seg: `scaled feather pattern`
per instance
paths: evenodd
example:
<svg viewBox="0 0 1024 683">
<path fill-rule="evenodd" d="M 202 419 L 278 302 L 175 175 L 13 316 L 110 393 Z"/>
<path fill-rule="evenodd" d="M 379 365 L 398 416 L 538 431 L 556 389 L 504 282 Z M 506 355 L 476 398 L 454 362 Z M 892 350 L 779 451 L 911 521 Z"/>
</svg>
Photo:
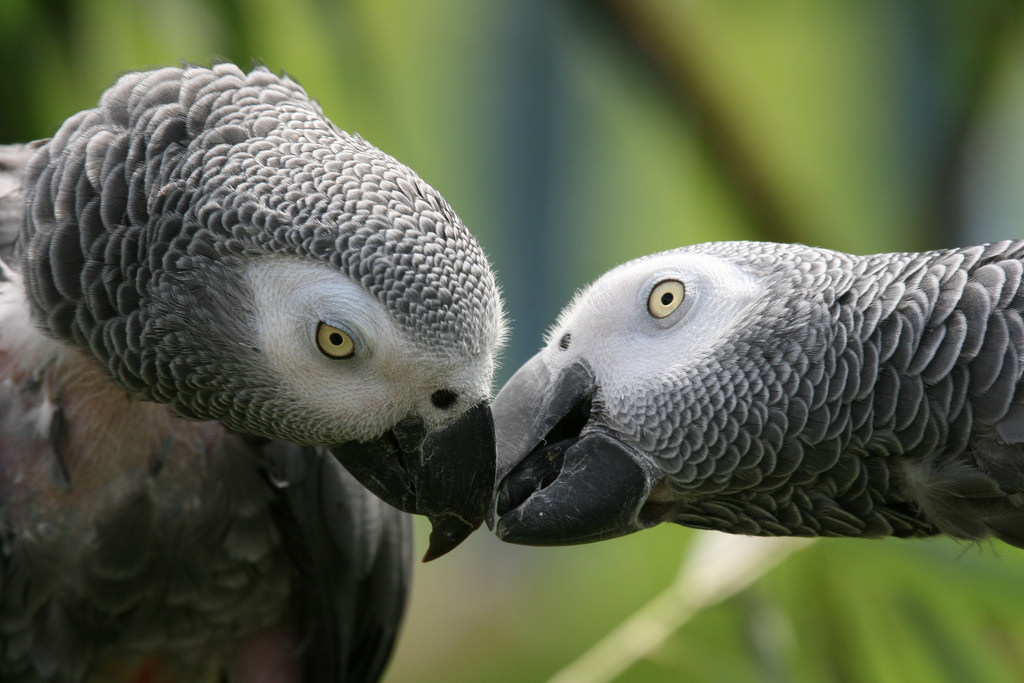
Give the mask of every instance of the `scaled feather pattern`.
<svg viewBox="0 0 1024 683">
<path fill-rule="evenodd" d="M 494 279 L 482 250 L 446 202 L 409 169 L 360 138 L 337 129 L 297 84 L 261 68 L 246 75 L 229 63 L 209 69 L 166 69 L 125 75 L 105 93 L 98 108 L 73 115 L 29 161 L 24 185 L 27 215 L 21 235 L 24 275 L 33 309 L 54 336 L 89 349 L 124 386 L 155 400 L 172 403 L 183 414 L 227 420 L 233 427 L 258 428 L 246 417 L 259 408 L 272 412 L 276 407 L 259 405 L 250 386 L 226 386 L 224 369 L 253 362 L 234 344 L 221 349 L 204 346 L 203 358 L 181 357 L 178 338 L 192 331 L 208 335 L 208 326 L 191 324 L 195 315 L 209 316 L 211 323 L 253 314 L 243 308 L 251 298 L 245 291 L 229 291 L 216 301 L 188 289 L 188 271 L 206 268 L 226 269 L 243 259 L 267 254 L 296 255 L 328 263 L 359 283 L 385 304 L 395 319 L 423 344 L 481 353 L 500 328 Z M 241 287 L 224 278 L 224 287 Z M 177 290 L 161 297 L 159 290 Z"/>
<path fill-rule="evenodd" d="M 505 475 L 492 519 L 501 537 L 523 543 L 584 542 L 635 531 L 663 521 L 750 535 L 906 537 L 943 533 L 970 540 L 993 536 L 1024 547 L 1024 242 L 1008 241 L 959 249 L 859 256 L 799 245 L 745 242 L 703 244 L 641 258 L 606 273 L 564 310 L 545 348 L 503 388 L 494 406 L 499 438 L 499 468 Z M 685 298 L 663 319 L 647 310 L 655 286 L 669 280 L 685 284 Z M 589 523 L 573 511 L 591 505 Z M 593 473 L 614 471 L 622 476 L 600 480 Z"/>
<path fill-rule="evenodd" d="M 408 593 L 413 539 L 406 511 L 427 515 L 434 525 L 428 557 L 448 552 L 481 523 L 494 483 L 494 434 L 487 399 L 504 323 L 495 278 L 478 243 L 441 196 L 408 168 L 362 139 L 337 129 L 294 81 L 259 67 L 248 74 L 229 64 L 126 74 L 102 96 L 99 106 L 70 117 L 51 139 L 0 148 L 0 677 L 4 681 L 370 681 L 379 678 L 395 641 Z M 317 345 L 324 325 L 353 349 L 345 358 L 331 358 Z"/>
</svg>

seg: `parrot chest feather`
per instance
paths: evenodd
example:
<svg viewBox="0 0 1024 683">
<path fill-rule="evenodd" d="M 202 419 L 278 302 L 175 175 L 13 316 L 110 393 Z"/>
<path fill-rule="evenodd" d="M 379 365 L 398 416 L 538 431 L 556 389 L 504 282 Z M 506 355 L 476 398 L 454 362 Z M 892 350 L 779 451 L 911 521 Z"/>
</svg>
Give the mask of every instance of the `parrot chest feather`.
<svg viewBox="0 0 1024 683">
<path fill-rule="evenodd" d="M 3 557 L 0 561 L 0 642 L 0 678 L 17 680 L 31 670 L 51 673 L 54 679 L 136 680 L 133 671 L 148 667 L 153 679 L 205 680 L 229 660 L 245 638 L 281 625 L 286 616 L 290 584 L 289 563 L 270 507 L 271 491 L 255 466 L 258 453 L 252 444 L 214 423 L 189 422 L 174 416 L 166 406 L 133 400 L 104 376 L 102 368 L 79 352 L 60 348 L 41 363 L 25 364 L 32 356 L 0 332 L 0 503 Z"/>
</svg>

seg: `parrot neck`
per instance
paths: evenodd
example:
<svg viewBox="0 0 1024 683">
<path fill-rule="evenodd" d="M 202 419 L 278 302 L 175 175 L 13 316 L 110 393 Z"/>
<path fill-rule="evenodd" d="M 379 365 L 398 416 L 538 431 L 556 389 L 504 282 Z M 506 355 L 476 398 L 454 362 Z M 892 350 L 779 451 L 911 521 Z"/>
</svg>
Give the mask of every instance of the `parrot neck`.
<svg viewBox="0 0 1024 683">
<path fill-rule="evenodd" d="M 20 443 L 0 444 L 0 496 L 16 509 L 20 497 L 29 510 L 73 510 L 83 518 L 138 491 L 173 456 L 182 472 L 206 472 L 205 456 L 229 433 L 217 423 L 189 422 L 175 415 L 167 405 L 136 400 L 112 380 L 98 361 L 86 352 L 46 335 L 34 324 L 17 278 L 0 283 L 0 379 L 0 405 L 6 406 L 0 420 L 3 434 L 20 433 Z"/>
<path fill-rule="evenodd" d="M 79 624 L 127 624 L 97 651 L 89 681 L 203 680 L 222 664 L 248 677 L 250 670 L 270 671 L 270 680 L 299 681 L 296 638 L 288 629 L 289 578 L 284 550 L 272 516 L 269 488 L 255 467 L 262 451 L 216 422 L 191 422 L 175 415 L 169 406 L 131 398 L 87 352 L 46 336 L 33 323 L 16 279 L 0 280 L 0 484 L 6 557 L 28 577 L 45 577 L 34 589 L 42 620 L 52 604 L 82 618 L 60 624 L 67 642 L 85 642 L 94 635 Z M 206 618 L 214 601 L 230 618 L 213 622 Z M 121 611 L 120 599 L 131 600 L 132 610 Z M 247 577 L 219 583 L 213 576 Z M 97 600 L 96 586 L 104 586 L 104 600 Z M 149 651 L 155 641 L 163 644 L 158 652 Z M 234 651 L 222 647 L 234 641 Z"/>
</svg>

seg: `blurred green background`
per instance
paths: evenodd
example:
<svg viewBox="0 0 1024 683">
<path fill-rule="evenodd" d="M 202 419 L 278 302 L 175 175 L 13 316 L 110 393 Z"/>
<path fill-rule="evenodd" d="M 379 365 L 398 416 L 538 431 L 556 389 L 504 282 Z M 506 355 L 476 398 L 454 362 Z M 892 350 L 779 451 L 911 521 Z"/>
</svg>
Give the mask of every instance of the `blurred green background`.
<svg viewBox="0 0 1024 683">
<path fill-rule="evenodd" d="M 937 0 L 656 0 L 631 2 L 551 0 L 0 0 L 0 142 L 46 137 L 71 113 L 92 105 L 122 71 L 180 62 L 262 63 L 297 78 L 340 127 L 356 132 L 408 164 L 444 194 L 481 241 L 500 273 L 514 330 L 499 381 L 539 347 L 544 330 L 575 290 L 613 265 L 642 254 L 700 241 L 726 239 L 793 241 L 857 252 L 912 250 L 1024 236 L 1024 40 L 1020 2 Z M 1016 681 L 1024 676 L 1024 552 L 996 543 L 967 545 L 944 539 L 913 541 L 826 540 L 791 555 L 751 584 L 682 624 L 652 621 L 642 607 L 672 584 L 702 535 L 679 527 L 663 527 L 615 541 L 575 548 L 543 549 L 502 545 L 484 531 L 439 562 L 417 566 L 411 610 L 387 677 L 389 681 L 543 681 L 569 666 L 587 680 L 672 681 Z M 618 669 L 581 665 L 577 658 L 623 622 L 635 626 L 633 648 L 616 646 Z M 745 562 L 740 540 L 724 566 Z M 424 526 L 419 525 L 418 553 L 425 548 Z"/>
</svg>

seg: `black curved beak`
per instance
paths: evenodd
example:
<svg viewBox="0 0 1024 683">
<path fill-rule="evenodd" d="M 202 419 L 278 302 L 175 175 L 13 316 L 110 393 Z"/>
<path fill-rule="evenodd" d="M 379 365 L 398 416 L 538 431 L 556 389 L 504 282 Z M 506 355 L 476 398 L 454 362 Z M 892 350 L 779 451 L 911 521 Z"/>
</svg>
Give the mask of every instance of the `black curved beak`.
<svg viewBox="0 0 1024 683">
<path fill-rule="evenodd" d="M 591 413 L 598 388 L 592 369 L 583 361 L 572 364 L 553 378 L 540 353 L 519 369 L 501 390 L 492 405 L 496 429 L 499 484 L 487 523 L 503 541 L 534 545 L 558 545 L 584 543 L 620 536 L 652 525 L 641 519 L 641 510 L 658 478 L 656 463 L 626 445 L 595 421 Z"/>
<path fill-rule="evenodd" d="M 386 502 L 403 511 L 427 516 L 432 525 L 428 549 L 423 560 L 430 561 L 452 550 L 483 522 L 492 496 L 495 477 L 495 433 L 491 412 L 486 402 L 481 402 L 461 415 L 454 423 L 441 430 L 429 433 L 418 416 L 409 416 L 378 440 L 366 442 L 348 442 L 329 449 L 339 462 L 368 489 Z"/>
</svg>

